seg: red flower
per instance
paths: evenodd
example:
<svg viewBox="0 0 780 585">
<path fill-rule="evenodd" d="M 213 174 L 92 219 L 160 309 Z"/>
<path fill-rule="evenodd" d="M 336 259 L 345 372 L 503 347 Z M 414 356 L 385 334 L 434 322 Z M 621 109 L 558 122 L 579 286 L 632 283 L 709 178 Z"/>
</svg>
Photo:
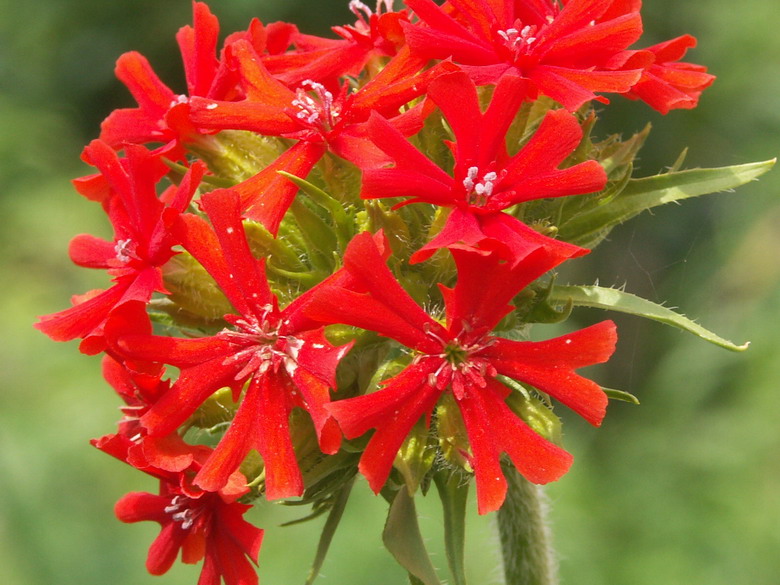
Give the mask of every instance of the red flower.
<svg viewBox="0 0 780 585">
<path fill-rule="evenodd" d="M 632 99 L 640 99 L 664 115 L 673 109 L 690 109 L 697 106 L 699 97 L 704 90 L 711 85 L 716 77 L 707 73 L 706 67 L 680 61 L 689 48 L 695 47 L 696 39 L 689 34 L 649 47 L 643 51 L 655 57 L 653 63 L 646 68 L 641 78 L 625 96 Z M 630 60 L 623 68 L 629 68 L 633 66 Z"/>
<path fill-rule="evenodd" d="M 160 453 L 158 461 L 162 466 L 147 464 L 139 468 L 132 456 L 137 447 L 133 441 L 123 435 L 109 435 L 91 442 L 100 450 L 138 468 L 160 481 L 160 495 L 141 492 L 128 493 L 116 503 L 115 512 L 121 522 L 155 521 L 161 525 L 161 531 L 150 547 L 147 559 L 147 569 L 151 574 L 160 575 L 168 571 L 181 551 L 182 562 L 192 564 L 205 560 L 197 585 L 220 585 L 223 579 L 226 585 L 257 585 L 258 579 L 252 563 L 257 564 L 263 531 L 246 522 L 241 516 L 251 507 L 235 501 L 247 492 L 246 479 L 240 472 L 234 473 L 225 487 L 218 492 L 204 492 L 191 484 L 192 477 L 210 451 L 208 447 L 186 445 L 177 435 L 171 438 L 170 443 L 178 443 L 169 453 Z"/>
<path fill-rule="evenodd" d="M 261 58 L 247 41 L 236 41 L 226 53 L 232 65 L 240 74 L 246 94 L 245 100 L 231 102 L 200 98 L 191 99 L 191 121 L 200 128 L 212 131 L 226 129 L 248 130 L 268 136 L 277 136 L 299 140 L 274 163 L 254 177 L 233 188 L 242 196 L 242 208 L 248 217 L 264 224 L 274 234 L 298 188 L 278 175 L 277 170 L 284 170 L 298 176 L 305 176 L 328 150 L 356 164 L 374 166 L 386 161 L 386 157 L 366 138 L 363 124 L 375 110 L 392 119 L 392 124 L 408 136 L 421 129 L 423 118 L 421 105 L 400 114 L 399 109 L 424 92 L 430 80 L 451 65 L 444 65 L 419 73 L 425 63 L 424 59 L 410 57 L 407 50 L 398 55 L 376 76 L 354 93 L 348 84 L 341 85 L 336 96 L 322 83 L 307 79 L 294 91 L 269 72 Z"/>
<path fill-rule="evenodd" d="M 87 234 L 77 235 L 70 243 L 70 256 L 74 263 L 84 267 L 105 269 L 113 278 L 115 285 L 105 291 L 93 291 L 75 299 L 75 306 L 57 313 L 41 317 L 36 327 L 56 341 L 66 341 L 78 338 L 84 339 L 80 347 L 83 352 L 93 354 L 105 350 L 103 326 L 114 309 L 128 302 L 147 303 L 154 292 L 166 292 L 162 280 L 161 268 L 175 253 L 172 248 L 176 243 L 169 232 L 163 217 L 167 209 L 179 214 L 187 207 L 205 171 L 205 165 L 198 162 L 192 166 L 178 187 L 172 187 L 159 196 L 156 192 L 157 183 L 162 174 L 159 160 L 142 146 L 128 145 L 124 148 L 128 159 L 121 160 L 113 149 L 101 140 L 95 140 L 85 148 L 84 157 L 99 169 L 108 187 L 103 202 L 114 230 L 114 238 L 112 242 Z"/>
<path fill-rule="evenodd" d="M 101 139 L 118 149 L 125 143 L 141 144 L 151 142 L 161 143 L 171 159 L 181 159 L 184 155 L 182 145 L 196 141 L 200 132 L 189 120 L 188 96 L 177 94 L 160 80 L 145 57 L 136 52 L 127 52 L 118 59 L 115 71 L 118 78 L 126 85 L 138 104 L 137 108 L 118 109 L 108 116 L 101 125 Z M 176 35 L 182 57 L 189 96 L 201 96 L 223 99 L 234 99 L 237 87 L 231 72 L 216 57 L 219 23 L 204 2 L 193 2 L 193 27 L 183 26 Z"/>
<path fill-rule="evenodd" d="M 227 585 L 257 585 L 258 579 L 252 563 L 257 564 L 263 531 L 246 522 L 242 516 L 251 506 L 224 499 L 218 494 L 204 492 L 198 497 L 191 497 L 181 492 L 176 485 L 162 481 L 159 495 L 142 492 L 129 493 L 117 502 L 115 509 L 116 516 L 123 522 L 155 521 L 161 525 L 161 531 L 150 547 L 146 565 L 149 572 L 154 575 L 161 575 L 168 571 L 181 550 L 182 562 L 192 564 L 205 560 L 197 585 L 220 585 L 223 581 Z"/>
<path fill-rule="evenodd" d="M 275 77 L 291 88 L 299 87 L 304 80 L 311 80 L 331 88 L 340 76 L 360 77 L 367 70 L 376 69 L 378 59 L 395 56 L 405 43 L 401 22 L 408 22 L 407 10 L 393 11 L 391 0 L 379 0 L 375 13 L 359 0 L 350 0 L 349 9 L 359 19 L 352 25 L 339 26 L 331 28 L 341 39 L 330 39 L 296 32 L 290 35 L 289 44 L 295 47 L 283 54 L 263 55 L 263 63 Z"/>
<path fill-rule="evenodd" d="M 572 456 L 534 432 L 512 412 L 504 401 L 511 391 L 496 378 L 500 374 L 530 385 L 566 404 L 594 425 L 599 425 L 605 413 L 607 397 L 597 384 L 575 374 L 577 368 L 605 361 L 613 352 L 616 338 L 614 325 L 609 321 L 545 342 L 515 341 L 490 335 L 491 331 L 512 308 L 507 303 L 526 285 L 564 260 L 541 247 L 514 267 L 495 257 L 454 250 L 459 279 L 453 289 L 441 287 L 446 306 L 445 325 L 425 313 L 393 278 L 370 234 L 362 233 L 351 242 L 345 254 L 345 269 L 354 280 L 347 286 L 322 287 L 314 296 L 305 312 L 323 322 L 337 322 L 368 329 L 395 340 L 416 352 L 413 361 L 401 373 L 383 382 L 383 389 L 370 394 L 332 403 L 327 408 L 335 416 L 348 439 L 375 429 L 360 461 L 360 469 L 376 493 L 384 486 L 397 452 L 413 425 L 424 415 L 428 420 L 437 401 L 446 392 L 451 392 L 462 414 L 471 448 L 470 460 L 476 476 L 479 510 L 482 514 L 499 508 L 505 498 L 506 484 L 500 469 L 499 456 L 505 451 L 520 472 L 532 482 L 545 483 L 559 478 L 569 467 Z"/>
<path fill-rule="evenodd" d="M 130 335 L 117 341 L 126 358 L 162 362 L 180 368 L 181 374 L 170 390 L 157 401 L 140 420 L 150 436 L 165 436 L 177 428 L 213 393 L 226 386 L 233 388 L 235 401 L 245 384 L 246 391 L 228 431 L 195 478 L 195 484 L 209 491 L 221 489 L 252 448 L 262 455 L 266 470 L 266 495 L 270 499 L 301 495 L 303 486 L 289 434 L 289 417 L 293 408 L 300 407 L 310 412 L 323 452 L 331 454 L 338 450 L 341 436 L 337 426 L 325 409 L 331 387 L 335 387 L 335 369 L 350 346 L 333 347 L 324 337 L 322 327 L 301 314 L 300 307 L 307 302 L 308 292 L 281 311 L 265 277 L 264 264 L 252 256 L 243 230 L 237 193 L 222 190 L 202 195 L 201 204 L 211 221 L 213 228 L 196 215 L 184 215 L 174 226 L 183 246 L 200 262 L 220 286 L 238 313 L 224 316 L 232 327 L 210 337 L 185 339 L 145 335 Z"/>
<path fill-rule="evenodd" d="M 464 72 L 441 75 L 429 85 L 428 96 L 442 111 L 457 139 L 448 145 L 454 152 L 455 164 L 452 177 L 426 157 L 379 115 L 374 115 L 369 124 L 369 137 L 396 162 L 393 168 L 368 169 L 363 172 L 362 198 L 408 197 L 408 203 L 423 202 L 455 208 L 441 232 L 411 258 L 413 262 L 426 259 L 437 249 L 459 243 L 470 248 L 489 238 L 508 248 L 510 256 L 518 260 L 541 245 L 554 245 L 566 249 L 570 256 L 584 254 L 585 250 L 560 242 L 554 242 L 501 211 L 511 206 L 534 199 L 565 196 L 598 191 L 605 186 L 608 177 L 597 161 L 588 161 L 563 169 L 558 168 L 580 143 L 583 133 L 576 118 L 564 110 L 549 111 L 531 139 L 513 157 L 507 154 L 505 135 L 523 100 L 525 81 L 513 75 L 506 74 L 499 80 L 489 106 L 483 114 L 480 109 L 476 87 Z"/>
<path fill-rule="evenodd" d="M 596 92 L 625 93 L 635 84 L 642 70 L 612 70 L 605 66 L 641 36 L 642 27 L 638 0 L 571 0 L 561 4 L 548 0 L 535 0 L 523 2 L 512 0 L 450 0 L 441 8 L 431 0 L 407 0 L 407 4 L 426 25 L 405 25 L 407 42 L 415 53 L 430 58 L 444 59 L 450 57 L 464 68 L 478 85 L 495 84 L 502 75 L 509 72 L 530 80 L 529 99 L 539 92 L 552 98 L 572 112 L 584 103 L 597 98 Z"/>
</svg>

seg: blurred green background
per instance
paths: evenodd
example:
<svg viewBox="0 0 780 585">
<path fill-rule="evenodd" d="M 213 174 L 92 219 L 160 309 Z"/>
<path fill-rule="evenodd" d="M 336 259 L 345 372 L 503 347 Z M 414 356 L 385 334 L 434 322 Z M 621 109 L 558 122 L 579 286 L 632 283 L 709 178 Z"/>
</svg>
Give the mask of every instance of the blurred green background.
<svg viewBox="0 0 780 585">
<path fill-rule="evenodd" d="M 606 243 L 569 272 L 576 282 L 626 286 L 628 291 L 674 306 L 732 340 L 754 342 L 746 354 L 731 354 L 661 325 L 621 317 L 619 351 L 609 365 L 594 373 L 603 384 L 636 393 L 643 405 L 613 404 L 604 426 L 596 431 L 572 417 L 566 419 L 567 446 L 577 457 L 572 472 L 549 489 L 564 584 L 581 585 L 774 585 L 780 573 L 780 332 L 780 199 L 780 171 L 731 194 L 723 194 L 646 214 L 616 230 Z M 195 584 L 199 568 L 176 566 L 166 577 L 154 578 L 144 572 L 145 551 L 158 529 L 152 524 L 122 525 L 113 518 L 112 505 L 127 490 L 155 490 L 154 482 L 89 447 L 88 439 L 113 431 L 118 401 L 100 379 L 98 360 L 80 355 L 74 344 L 54 344 L 31 328 L 35 316 L 64 308 L 70 295 L 106 285 L 102 276 L 69 265 L 66 242 L 77 232 L 110 235 L 99 208 L 76 195 L 68 180 L 89 170 L 77 160 L 82 146 L 97 134 L 99 122 L 114 108 L 133 105 L 131 98 L 113 76 L 113 62 L 123 51 L 138 50 L 147 55 L 163 79 L 180 89 L 183 81 L 173 33 L 191 20 L 189 1 L 34 0 L 29 3 L 0 0 L 0 270 L 0 322 L 5 333 L 0 358 L 0 583 L 12 585 Z M 640 161 L 640 173 L 655 174 L 689 145 L 688 167 L 727 165 L 775 157 L 780 149 L 780 38 L 770 14 L 775 0 L 677 2 L 670 0 L 645 1 L 645 46 L 690 31 L 701 44 L 687 59 L 708 65 L 718 77 L 695 111 L 659 116 L 642 104 L 619 100 L 604 115 L 600 133 L 637 131 L 649 120 L 655 126 Z M 360 482 L 320 581 L 342 585 L 394 585 L 406 582 L 379 540 L 385 507 Z M 325 34 L 329 26 L 353 21 L 344 0 L 215 0 L 210 3 L 226 32 L 245 27 L 250 18 L 294 21 L 306 32 Z M 269 529 L 261 554 L 260 580 L 267 585 L 301 584 L 315 549 L 317 523 L 281 530 L 272 526 L 290 513 L 268 504 L 249 517 Z M 469 517 L 469 573 L 473 585 L 501 583 L 493 549 L 492 518 Z M 423 503 L 423 528 L 440 567 L 447 566 L 439 545 L 442 521 L 434 499 Z M 582 310 L 582 324 L 604 318 L 603 312 Z"/>
</svg>

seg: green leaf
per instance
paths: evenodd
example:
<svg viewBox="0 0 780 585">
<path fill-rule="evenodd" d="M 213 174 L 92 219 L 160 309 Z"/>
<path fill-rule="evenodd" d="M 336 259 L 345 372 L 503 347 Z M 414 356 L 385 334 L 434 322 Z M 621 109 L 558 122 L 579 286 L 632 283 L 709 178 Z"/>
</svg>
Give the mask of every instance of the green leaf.
<svg viewBox="0 0 780 585">
<path fill-rule="evenodd" d="M 637 296 L 617 289 L 595 286 L 555 286 L 548 297 L 550 301 L 556 301 L 561 303 L 572 302 L 577 306 L 583 306 L 617 311 L 650 319 L 676 327 L 694 334 L 702 339 L 731 351 L 745 351 L 750 343 L 739 345 L 722 338 L 682 315 L 668 308 Z"/>
<path fill-rule="evenodd" d="M 319 541 L 315 558 L 306 581 L 304 585 L 311 585 L 319 574 L 336 530 L 345 510 L 354 480 L 347 483 L 339 492 L 336 497 L 325 524 Z"/>
<path fill-rule="evenodd" d="M 698 196 L 732 189 L 755 179 L 772 168 L 776 159 L 767 161 L 709 169 L 697 169 L 674 172 L 644 178 L 632 179 L 620 193 L 604 205 L 595 200 L 597 204 L 575 215 L 559 227 L 559 238 L 578 245 L 591 248 L 603 240 L 613 227 L 639 214 L 643 211 L 658 206 Z"/>
<path fill-rule="evenodd" d="M 639 406 L 640 402 L 637 397 L 632 394 L 628 392 L 604 387 L 601 388 L 610 399 L 631 403 Z"/>
<path fill-rule="evenodd" d="M 464 554 L 465 546 L 465 517 L 469 483 L 460 473 L 453 473 L 448 470 L 441 470 L 434 475 L 434 480 L 443 506 L 445 546 L 453 585 L 466 585 Z"/>
<path fill-rule="evenodd" d="M 392 502 L 382 536 L 384 544 L 401 566 L 410 573 L 410 579 L 414 584 L 413 576 L 425 585 L 441 585 L 427 552 L 419 528 L 414 501 L 406 487 L 402 487 L 395 496 Z"/>
</svg>

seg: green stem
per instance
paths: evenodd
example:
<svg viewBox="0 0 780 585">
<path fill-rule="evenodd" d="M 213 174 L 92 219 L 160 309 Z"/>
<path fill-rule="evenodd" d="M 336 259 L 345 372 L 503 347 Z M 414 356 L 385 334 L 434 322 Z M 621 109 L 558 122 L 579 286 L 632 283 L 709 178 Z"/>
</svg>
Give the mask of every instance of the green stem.
<svg viewBox="0 0 780 585">
<path fill-rule="evenodd" d="M 546 522 L 547 502 L 542 488 L 527 481 L 510 464 L 501 464 L 508 483 L 506 500 L 498 512 L 498 524 L 501 543 L 506 585 L 557 585 L 558 581 L 556 559 L 551 544 L 551 536 L 549 527 Z"/>
</svg>

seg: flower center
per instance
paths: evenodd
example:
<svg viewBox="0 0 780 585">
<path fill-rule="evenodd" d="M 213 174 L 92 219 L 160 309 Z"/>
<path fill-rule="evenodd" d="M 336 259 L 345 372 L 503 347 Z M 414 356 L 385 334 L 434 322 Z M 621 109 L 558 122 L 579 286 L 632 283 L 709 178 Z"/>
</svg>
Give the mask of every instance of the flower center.
<svg viewBox="0 0 780 585">
<path fill-rule="evenodd" d="M 170 504 L 164 508 L 164 512 L 170 515 L 173 521 L 180 524 L 182 529 L 186 530 L 190 529 L 195 521 L 201 514 L 203 510 L 202 506 L 193 506 L 194 500 L 185 496 L 177 495 L 172 499 Z"/>
<path fill-rule="evenodd" d="M 136 243 L 131 239 L 117 240 L 114 248 L 116 255 L 116 259 L 120 262 L 126 264 L 135 259 L 137 260 L 138 256 L 136 252 Z"/>
<path fill-rule="evenodd" d="M 477 180 L 479 176 L 479 167 L 473 166 L 467 170 L 467 175 L 462 182 L 466 192 L 466 202 L 471 205 L 480 206 L 486 205 L 495 187 L 498 177 L 497 173 L 492 171 L 484 174 L 480 180 Z"/>
<path fill-rule="evenodd" d="M 376 9 L 373 13 L 368 6 L 359 0 L 350 0 L 348 7 L 351 12 L 359 19 L 356 25 L 363 29 L 361 32 L 366 32 L 370 30 L 370 20 L 373 15 L 379 16 L 384 13 L 388 13 L 393 11 L 393 0 L 377 0 Z"/>
<path fill-rule="evenodd" d="M 328 130 L 333 128 L 340 114 L 339 108 L 335 106 L 333 96 L 322 84 L 306 79 L 297 90 L 296 97 L 292 102 L 293 106 L 297 108 L 296 118 L 309 125 L 316 126 Z M 309 92 L 315 93 L 316 100 Z"/>
<path fill-rule="evenodd" d="M 236 329 L 232 330 L 225 329 L 217 335 L 221 339 L 241 348 L 225 360 L 224 364 L 245 361 L 244 365 L 233 379 L 240 380 L 252 374 L 262 375 L 270 370 L 277 372 L 282 366 L 291 377 L 297 367 L 297 357 L 304 342 L 294 337 L 278 335 L 283 323 L 277 319 L 272 318 L 273 307 L 267 305 L 261 319 L 254 317 L 247 319 L 238 317 L 229 319 Z"/>
<path fill-rule="evenodd" d="M 450 386 L 456 399 L 462 399 L 467 388 L 474 385 L 483 388 L 487 385 L 486 378 L 497 376 L 497 371 L 490 361 L 476 354 L 493 344 L 494 339 L 484 337 L 471 342 L 465 342 L 456 337 L 447 341 L 431 331 L 426 331 L 428 335 L 442 343 L 442 353 L 427 356 L 428 357 L 441 359 L 441 363 L 434 373 L 429 374 L 428 384 L 441 390 Z"/>
<path fill-rule="evenodd" d="M 515 58 L 529 53 L 532 45 L 536 42 L 537 38 L 538 27 L 534 25 L 521 26 L 520 22 L 516 20 L 515 27 L 497 31 L 497 33 L 503 40 L 503 44 L 512 54 Z"/>
</svg>

